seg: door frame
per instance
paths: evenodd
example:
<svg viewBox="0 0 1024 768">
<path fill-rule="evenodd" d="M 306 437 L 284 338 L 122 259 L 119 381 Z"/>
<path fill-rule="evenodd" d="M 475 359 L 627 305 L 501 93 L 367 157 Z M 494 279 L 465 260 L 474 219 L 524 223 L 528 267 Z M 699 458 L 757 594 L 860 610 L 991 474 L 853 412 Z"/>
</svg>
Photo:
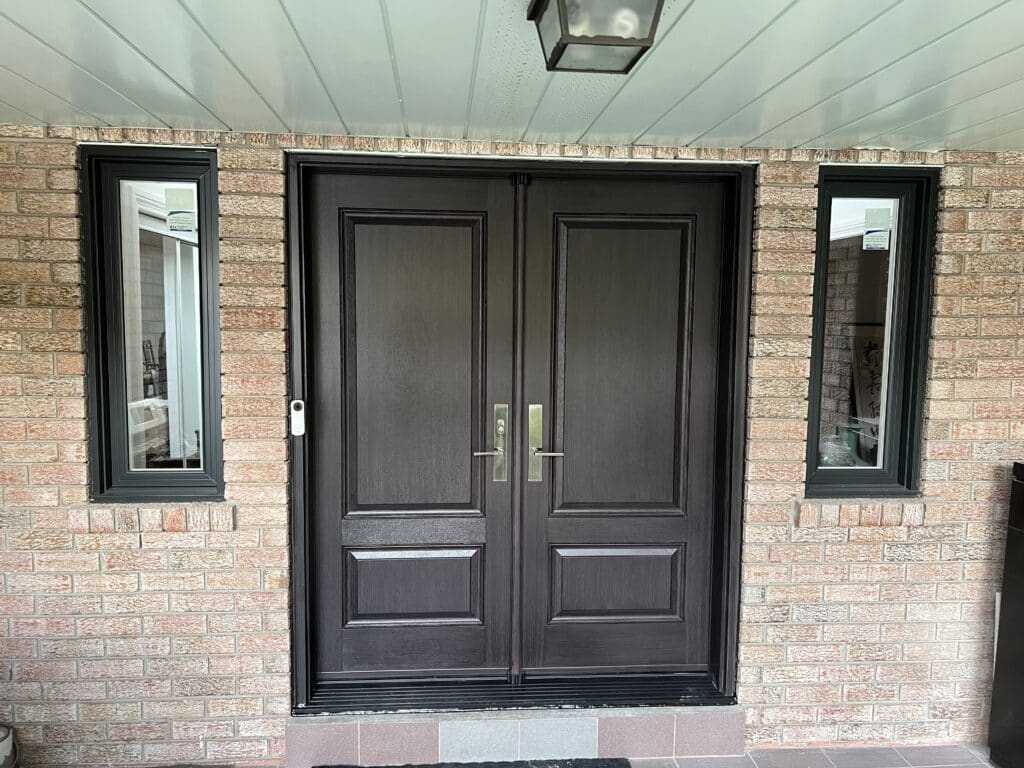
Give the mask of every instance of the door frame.
<svg viewBox="0 0 1024 768">
<path fill-rule="evenodd" d="M 737 681 L 741 546 L 749 332 L 751 291 L 755 169 L 754 164 L 639 161 L 550 160 L 379 155 L 291 151 L 286 153 L 286 254 L 287 262 L 289 399 L 306 399 L 308 373 L 306 296 L 309 267 L 309 179 L 318 172 L 367 173 L 378 175 L 506 177 L 521 190 L 523 174 L 553 178 L 621 180 L 652 179 L 724 183 L 722 301 L 719 309 L 723 329 L 719 386 L 720 414 L 716 434 L 720 441 L 717 485 L 720 490 L 714 536 L 710 634 L 711 674 L 685 689 L 605 681 L 515 691 L 490 683 L 453 681 L 427 697 L 410 685 L 367 684 L 354 694 L 318 688 L 311 667 L 311 600 L 307 482 L 309 468 L 305 440 L 289 438 L 291 592 L 292 608 L 291 645 L 292 713 L 300 715 L 350 711 L 434 710 L 576 706 L 608 706 L 735 703 Z M 520 215 L 515 246 L 515 387 L 522 398 L 521 320 L 523 308 L 524 248 Z M 520 492 L 513 487 L 513 509 L 518 508 Z M 522 214 L 523 197 L 517 193 L 517 213 Z M 521 476 L 513 456 L 514 477 Z M 522 413 L 522 403 L 515 403 L 515 413 Z"/>
</svg>

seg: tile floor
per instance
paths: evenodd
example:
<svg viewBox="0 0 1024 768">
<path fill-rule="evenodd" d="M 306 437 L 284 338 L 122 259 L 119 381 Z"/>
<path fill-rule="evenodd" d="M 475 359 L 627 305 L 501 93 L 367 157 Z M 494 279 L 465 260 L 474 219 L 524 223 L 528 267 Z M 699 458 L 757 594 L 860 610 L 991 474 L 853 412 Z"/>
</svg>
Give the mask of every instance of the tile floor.
<svg viewBox="0 0 1024 768">
<path fill-rule="evenodd" d="M 637 759 L 629 761 L 634 768 L 986 768 L 991 765 L 987 760 L 988 748 L 969 746 L 913 746 L 909 747 L 876 747 L 829 749 L 773 749 L 755 750 L 742 757 L 713 757 Z"/>
</svg>

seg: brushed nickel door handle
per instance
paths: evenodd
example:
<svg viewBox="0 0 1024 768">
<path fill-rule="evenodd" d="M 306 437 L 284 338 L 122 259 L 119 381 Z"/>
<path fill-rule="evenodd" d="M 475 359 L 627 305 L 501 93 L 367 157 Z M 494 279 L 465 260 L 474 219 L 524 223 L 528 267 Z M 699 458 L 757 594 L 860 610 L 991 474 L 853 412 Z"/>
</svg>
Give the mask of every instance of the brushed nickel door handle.
<svg viewBox="0 0 1024 768">
<path fill-rule="evenodd" d="M 495 403 L 493 418 L 493 450 L 483 451 L 475 451 L 471 454 L 475 457 L 494 457 L 492 472 L 492 478 L 494 482 L 507 482 L 507 464 L 506 447 L 509 406 L 505 403 Z"/>
<path fill-rule="evenodd" d="M 552 457 L 563 457 L 565 452 L 555 451 L 544 451 L 543 446 L 544 437 L 543 404 L 528 404 L 528 443 L 529 451 L 527 459 L 527 481 L 532 482 L 543 482 L 543 458 Z"/>
</svg>

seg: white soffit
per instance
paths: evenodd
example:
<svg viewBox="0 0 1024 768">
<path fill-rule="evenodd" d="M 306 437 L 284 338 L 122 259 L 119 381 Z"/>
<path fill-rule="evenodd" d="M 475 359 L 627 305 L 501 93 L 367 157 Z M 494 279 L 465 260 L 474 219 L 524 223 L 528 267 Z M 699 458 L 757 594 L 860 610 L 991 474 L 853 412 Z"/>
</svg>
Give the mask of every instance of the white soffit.
<svg viewBox="0 0 1024 768">
<path fill-rule="evenodd" d="M 666 0 L 654 47 L 627 76 L 547 72 L 525 0 L 1 0 L 0 5 L 0 122 L 482 139 L 510 141 L 715 146 L 1024 150 L 1024 0 Z"/>
</svg>

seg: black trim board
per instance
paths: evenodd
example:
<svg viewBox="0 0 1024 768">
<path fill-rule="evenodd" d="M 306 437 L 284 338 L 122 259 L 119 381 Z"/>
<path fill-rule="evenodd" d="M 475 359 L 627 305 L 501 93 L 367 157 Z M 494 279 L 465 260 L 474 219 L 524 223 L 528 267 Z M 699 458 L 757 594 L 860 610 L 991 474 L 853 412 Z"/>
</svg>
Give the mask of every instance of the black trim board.
<svg viewBox="0 0 1024 768">
<path fill-rule="evenodd" d="M 657 178 L 725 183 L 728 190 L 723 218 L 723 246 L 731 255 L 724 277 L 721 306 L 724 350 L 722 359 L 731 361 L 719 390 L 724 394 L 717 449 L 718 487 L 722 490 L 716 530 L 715 590 L 710 631 L 714 649 L 710 673 L 668 676 L 626 676 L 588 681 L 553 677 L 529 678 L 521 681 L 473 680 L 407 685 L 398 680 L 357 686 L 315 682 L 312 675 L 310 653 L 309 531 L 305 501 L 308 481 L 307 454 L 303 439 L 290 439 L 292 554 L 292 685 L 294 715 L 347 711 L 446 710 L 468 709 L 693 704 L 729 704 L 735 701 L 737 676 L 740 560 L 751 281 L 755 168 L 749 165 L 537 160 L 481 160 L 465 158 L 420 158 L 288 152 L 286 172 L 286 236 L 288 256 L 290 398 L 303 399 L 308 388 L 305 292 L 309 261 L 306 207 L 311 176 L 325 172 L 436 176 L 506 177 L 516 186 L 519 203 L 530 176 L 611 179 Z M 518 257 L 515 301 L 517 324 L 522 313 L 522 238 L 516 245 Z"/>
<path fill-rule="evenodd" d="M 82 145 L 79 150 L 84 266 L 83 284 L 86 325 L 86 372 L 89 437 L 90 493 L 93 500 L 120 502 L 209 501 L 224 499 L 221 428 L 220 353 L 217 150 L 103 145 Z M 128 471 L 126 438 L 118 427 L 123 415 L 115 412 L 115 408 L 125 411 L 126 394 L 123 377 L 112 373 L 121 370 L 123 341 L 118 314 L 121 309 L 119 199 L 118 180 L 193 181 L 197 184 L 199 234 L 202 391 L 203 403 L 203 472 L 161 470 L 158 477 L 151 472 Z"/>
</svg>

